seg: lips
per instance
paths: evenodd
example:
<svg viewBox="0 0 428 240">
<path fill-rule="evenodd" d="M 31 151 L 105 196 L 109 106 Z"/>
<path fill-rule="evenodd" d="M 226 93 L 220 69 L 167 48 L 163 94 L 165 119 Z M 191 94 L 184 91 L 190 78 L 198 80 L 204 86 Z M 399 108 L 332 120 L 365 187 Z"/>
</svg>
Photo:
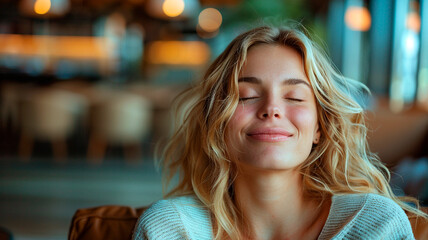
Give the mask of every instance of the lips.
<svg viewBox="0 0 428 240">
<path fill-rule="evenodd" d="M 281 128 L 260 128 L 258 129 L 254 129 L 248 132 L 247 135 L 251 138 L 255 140 L 261 141 L 272 142 L 280 142 L 285 141 L 294 135 L 291 133 Z"/>
</svg>

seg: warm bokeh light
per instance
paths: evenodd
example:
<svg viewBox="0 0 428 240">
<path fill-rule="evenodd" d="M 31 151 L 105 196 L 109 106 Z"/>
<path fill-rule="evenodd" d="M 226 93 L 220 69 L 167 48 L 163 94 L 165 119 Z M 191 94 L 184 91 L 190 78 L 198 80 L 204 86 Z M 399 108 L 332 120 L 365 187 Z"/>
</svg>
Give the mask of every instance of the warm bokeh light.
<svg viewBox="0 0 428 240">
<path fill-rule="evenodd" d="M 200 41 L 156 41 L 148 44 L 147 49 L 147 58 L 148 62 L 155 64 L 187 65 L 198 65 L 205 64 L 209 60 L 210 50 L 209 46 L 205 43 Z"/>
<path fill-rule="evenodd" d="M 406 27 L 411 30 L 415 32 L 419 32 L 421 27 L 421 19 L 418 13 L 414 12 L 412 12 L 407 15 L 406 23 Z"/>
<path fill-rule="evenodd" d="M 182 13 L 183 13 L 185 5 L 183 0 L 165 0 L 162 6 L 162 9 L 165 14 L 170 17 L 174 17 L 178 16 Z"/>
<path fill-rule="evenodd" d="M 206 31 L 207 32 L 214 32 L 218 30 L 221 25 L 222 21 L 222 16 L 220 12 L 217 9 L 213 8 L 205 8 L 199 15 L 199 19 L 198 17 L 199 22 L 198 24 L 202 30 Z"/>
<path fill-rule="evenodd" d="M 219 31 L 208 32 L 202 29 L 199 24 L 196 27 L 196 33 L 197 33 L 199 37 L 206 39 L 208 39 L 216 37 L 218 35 Z"/>
<path fill-rule="evenodd" d="M 345 15 L 345 22 L 348 28 L 349 28 L 356 31 L 367 31 L 370 29 L 371 23 L 371 16 L 369 10 L 365 7 L 360 7 L 352 6 L 347 9 Z"/>
<path fill-rule="evenodd" d="M 37 36 L 29 35 L 7 34 L 0 34 L 0 55 L 15 55 L 24 57 L 39 56 L 44 57 L 74 59 L 82 59 L 105 60 L 110 58 L 111 47 L 108 43 L 108 39 L 101 37 L 69 36 Z"/>
<path fill-rule="evenodd" d="M 47 13 L 51 7 L 51 1 L 49 0 L 37 0 L 34 5 L 34 11 L 38 14 L 42 15 Z"/>
</svg>

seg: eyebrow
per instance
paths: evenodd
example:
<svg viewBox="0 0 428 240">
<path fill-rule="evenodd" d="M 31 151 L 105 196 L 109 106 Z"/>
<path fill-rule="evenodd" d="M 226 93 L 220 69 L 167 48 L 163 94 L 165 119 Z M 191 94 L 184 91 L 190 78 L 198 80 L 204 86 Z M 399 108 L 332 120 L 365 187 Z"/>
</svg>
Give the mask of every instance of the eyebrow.
<svg viewBox="0 0 428 240">
<path fill-rule="evenodd" d="M 311 87 L 307 81 L 301 79 L 295 78 L 291 78 L 283 80 L 282 85 L 292 85 L 303 84 L 311 88 Z M 256 84 L 261 84 L 262 80 L 256 77 L 242 77 L 238 79 L 238 82 L 244 82 Z"/>
</svg>

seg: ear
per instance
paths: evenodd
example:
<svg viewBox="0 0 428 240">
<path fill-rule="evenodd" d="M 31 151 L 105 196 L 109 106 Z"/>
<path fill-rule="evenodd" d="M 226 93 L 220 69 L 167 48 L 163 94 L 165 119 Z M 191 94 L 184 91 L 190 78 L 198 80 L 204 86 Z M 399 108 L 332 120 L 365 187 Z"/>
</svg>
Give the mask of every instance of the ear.
<svg viewBox="0 0 428 240">
<path fill-rule="evenodd" d="M 320 140 L 321 134 L 320 130 L 319 129 L 319 124 L 317 123 L 314 134 L 313 139 L 313 144 L 318 144 Z"/>
</svg>

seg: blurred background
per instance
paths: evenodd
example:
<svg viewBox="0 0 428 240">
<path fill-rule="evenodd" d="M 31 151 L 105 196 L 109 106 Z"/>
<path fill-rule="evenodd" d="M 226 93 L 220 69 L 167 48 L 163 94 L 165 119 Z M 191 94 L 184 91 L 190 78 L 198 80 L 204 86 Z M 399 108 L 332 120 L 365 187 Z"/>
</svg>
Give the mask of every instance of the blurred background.
<svg viewBox="0 0 428 240">
<path fill-rule="evenodd" d="M 300 22 L 314 35 L 314 40 L 323 46 L 339 70 L 346 76 L 364 82 L 371 90 L 373 95 L 362 100 L 367 110 L 370 147 L 393 172 L 391 184 L 397 194 L 416 196 L 424 206 L 428 203 L 428 0 L 166 0 L 0 0 L 0 227 L 9 230 L 16 239 L 66 239 L 71 218 L 76 209 L 104 205 L 126 205 L 136 207 L 147 205 L 162 197 L 160 174 L 154 167 L 154 152 L 157 142 L 160 147 L 170 134 L 172 123 L 170 106 L 178 93 L 200 79 L 210 62 L 240 33 L 264 21 L 279 22 L 289 19 Z"/>
</svg>

